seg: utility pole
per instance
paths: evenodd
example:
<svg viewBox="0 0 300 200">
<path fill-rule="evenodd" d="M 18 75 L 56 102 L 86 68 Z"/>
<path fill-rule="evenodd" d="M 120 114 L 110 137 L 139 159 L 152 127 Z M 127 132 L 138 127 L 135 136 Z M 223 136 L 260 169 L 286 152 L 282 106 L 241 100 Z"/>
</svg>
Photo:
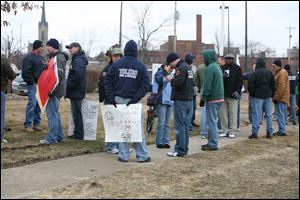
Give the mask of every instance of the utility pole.
<svg viewBox="0 0 300 200">
<path fill-rule="evenodd" d="M 295 27 L 293 27 L 289 26 L 291 27 L 286 27 L 286 29 L 289 29 L 289 40 L 288 55 L 288 64 L 290 64 L 290 56 L 291 42 L 292 35 L 291 34 L 291 29 L 295 29 Z"/>
<path fill-rule="evenodd" d="M 176 38 L 177 40 L 176 35 L 176 21 L 178 17 L 177 10 L 177 1 L 175 1 L 175 5 L 174 18 L 174 39 L 173 44 L 174 42 L 173 46 L 173 50 L 176 54 Z"/>
<path fill-rule="evenodd" d="M 120 24 L 119 39 L 119 43 L 121 49 L 122 47 L 122 15 L 123 1 L 121 1 L 120 16 Z"/>
<path fill-rule="evenodd" d="M 224 14 L 225 4 L 223 0 L 221 7 L 220 5 L 221 13 L 221 29 L 220 34 L 221 32 L 220 37 L 220 55 L 223 56 L 224 52 L 223 53 L 224 49 Z"/>
<path fill-rule="evenodd" d="M 22 23 L 20 23 L 20 51 L 22 48 Z"/>
</svg>

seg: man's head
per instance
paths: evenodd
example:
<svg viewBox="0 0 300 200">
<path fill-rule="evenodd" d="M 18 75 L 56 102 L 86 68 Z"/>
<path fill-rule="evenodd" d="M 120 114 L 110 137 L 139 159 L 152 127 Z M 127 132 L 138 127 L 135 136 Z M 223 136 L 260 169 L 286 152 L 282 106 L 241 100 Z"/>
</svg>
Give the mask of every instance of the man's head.
<svg viewBox="0 0 300 200">
<path fill-rule="evenodd" d="M 173 68 L 176 68 L 177 63 L 179 62 L 180 58 L 176 53 L 173 52 L 169 54 L 166 59 L 166 63 L 165 64 L 169 65 Z"/>
<path fill-rule="evenodd" d="M 284 67 L 285 70 L 289 71 L 290 69 L 290 65 L 288 64 L 287 63 Z"/>
<path fill-rule="evenodd" d="M 44 45 L 43 42 L 39 40 L 35 40 L 33 44 L 33 50 L 37 51 L 38 53 L 42 53 L 44 49 L 44 47 L 43 49 Z"/>
<path fill-rule="evenodd" d="M 273 65 L 272 65 L 274 69 L 276 72 L 280 70 L 281 70 L 282 66 L 281 60 L 277 59 L 275 61 L 274 59 Z"/>
<path fill-rule="evenodd" d="M 186 63 L 190 65 L 193 64 L 195 56 L 194 56 L 190 53 L 186 55 L 185 58 Z"/>
<path fill-rule="evenodd" d="M 59 50 L 59 43 L 55 38 L 54 40 L 53 38 L 49 40 L 46 44 L 47 51 L 50 53 L 52 53 Z"/>
<path fill-rule="evenodd" d="M 220 66 L 224 66 L 225 65 L 225 61 L 224 56 L 219 56 L 217 59 L 217 61 Z"/>
<path fill-rule="evenodd" d="M 71 43 L 71 44 L 66 46 L 67 49 L 69 49 L 70 54 L 73 55 L 77 53 L 81 50 L 81 45 L 79 43 L 75 42 Z"/>
<path fill-rule="evenodd" d="M 225 57 L 225 63 L 230 65 L 234 63 L 234 55 L 232 54 L 227 54 Z"/>
<path fill-rule="evenodd" d="M 115 44 L 117 45 L 113 45 L 110 50 L 110 56 L 112 61 L 115 62 L 121 58 L 123 57 L 123 53 L 119 45 Z"/>
</svg>

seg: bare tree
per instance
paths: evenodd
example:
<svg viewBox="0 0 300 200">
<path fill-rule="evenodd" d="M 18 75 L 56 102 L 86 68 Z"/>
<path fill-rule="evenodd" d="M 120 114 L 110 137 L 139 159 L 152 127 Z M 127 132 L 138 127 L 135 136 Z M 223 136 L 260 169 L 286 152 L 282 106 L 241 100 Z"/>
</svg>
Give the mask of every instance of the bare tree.
<svg viewBox="0 0 300 200">
<path fill-rule="evenodd" d="M 11 2 L 5 1 L 1 1 L 1 14 L 3 17 L 2 12 L 7 13 L 14 12 L 14 14 L 15 16 L 20 8 L 24 10 L 22 11 L 32 10 L 33 8 L 37 8 L 41 7 L 32 3 L 26 2 L 19 2 L 15 1 Z M 2 20 L 2 17 L 1 20 L 1 27 L 10 25 L 10 23 L 6 20 Z"/>
<path fill-rule="evenodd" d="M 248 56 L 252 58 L 261 56 L 261 53 L 265 53 L 265 56 L 268 57 L 275 57 L 276 55 L 276 54 L 275 50 L 270 47 L 269 47 L 258 41 L 254 40 L 249 40 L 248 43 L 247 47 L 248 45 L 247 53 L 248 51 Z M 242 45 L 242 46 L 244 50 L 244 45 Z"/>
<path fill-rule="evenodd" d="M 141 9 L 137 10 L 134 8 L 132 8 L 134 12 L 136 14 L 135 18 L 137 23 L 137 29 L 139 37 L 138 47 L 139 45 L 139 56 L 141 60 L 146 64 L 149 60 L 149 50 L 154 47 L 153 46 L 152 42 L 156 39 L 152 38 L 157 34 L 158 34 L 160 30 L 169 23 L 172 19 L 171 17 L 167 19 L 163 20 L 159 23 L 155 22 L 154 21 L 150 16 L 150 9 L 153 2 L 151 2 L 147 4 Z M 151 25 L 155 23 L 157 25 Z"/>
<path fill-rule="evenodd" d="M 22 55 L 22 51 L 26 49 L 26 46 L 24 45 L 20 47 L 20 40 L 16 39 L 13 35 L 13 33 L 11 33 L 11 35 L 6 34 L 5 36 L 1 36 L 1 56 L 3 56 L 8 59 L 9 62 L 12 62 L 14 58 L 19 57 Z"/>
<path fill-rule="evenodd" d="M 220 54 L 221 43 L 218 29 L 215 29 L 215 31 L 213 41 L 212 43 L 214 44 L 215 48 L 217 54 Z M 224 36 L 224 39 L 223 44 L 224 44 L 226 45 L 222 48 L 229 48 L 225 46 L 228 46 L 228 39 L 226 40 Z M 230 48 L 234 47 L 235 45 L 233 40 L 230 40 Z M 224 51 L 222 52 L 228 52 L 228 50 Z"/>
</svg>

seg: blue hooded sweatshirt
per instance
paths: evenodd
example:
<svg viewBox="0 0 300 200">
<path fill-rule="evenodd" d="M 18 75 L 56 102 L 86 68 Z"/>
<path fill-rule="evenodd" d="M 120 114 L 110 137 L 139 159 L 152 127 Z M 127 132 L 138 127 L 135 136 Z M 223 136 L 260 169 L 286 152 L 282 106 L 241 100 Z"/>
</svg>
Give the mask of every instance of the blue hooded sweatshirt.
<svg viewBox="0 0 300 200">
<path fill-rule="evenodd" d="M 110 103 L 114 101 L 114 97 L 117 96 L 125 98 L 130 98 L 134 104 L 135 103 L 139 102 L 146 94 L 149 87 L 149 78 L 147 68 L 142 62 L 137 59 L 138 54 L 138 50 L 137 45 L 134 40 L 129 40 L 126 44 L 124 51 L 125 56 L 116 62 L 113 63 L 104 80 L 106 95 L 106 101 Z"/>
</svg>

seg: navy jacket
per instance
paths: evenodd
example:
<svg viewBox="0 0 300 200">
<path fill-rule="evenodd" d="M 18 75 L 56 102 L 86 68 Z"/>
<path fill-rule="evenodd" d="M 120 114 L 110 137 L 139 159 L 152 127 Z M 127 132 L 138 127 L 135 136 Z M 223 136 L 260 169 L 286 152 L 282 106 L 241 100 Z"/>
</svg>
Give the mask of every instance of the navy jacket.
<svg viewBox="0 0 300 200">
<path fill-rule="evenodd" d="M 116 62 L 113 63 L 104 80 L 105 89 L 106 97 L 105 95 L 106 100 L 105 101 L 109 103 L 113 102 L 115 96 L 119 96 L 125 98 L 130 98 L 133 103 L 137 103 L 144 97 L 148 90 L 149 86 L 149 78 L 147 68 L 142 62 L 137 59 L 138 52 L 137 45 L 132 39 L 126 45 L 124 51 L 125 56 Z"/>
<path fill-rule="evenodd" d="M 27 56 L 23 59 L 22 68 L 22 77 L 24 80 L 28 85 L 32 85 L 33 83 L 37 83 L 38 79 L 42 72 L 45 66 L 45 63 L 42 56 L 33 52 L 29 53 L 31 54 L 25 55 Z"/>
<path fill-rule="evenodd" d="M 66 98 L 81 100 L 85 98 L 86 90 L 86 67 L 88 63 L 88 61 L 85 55 L 85 51 L 79 51 L 78 53 L 73 55 L 72 58 L 71 64 L 67 80 Z"/>
</svg>

